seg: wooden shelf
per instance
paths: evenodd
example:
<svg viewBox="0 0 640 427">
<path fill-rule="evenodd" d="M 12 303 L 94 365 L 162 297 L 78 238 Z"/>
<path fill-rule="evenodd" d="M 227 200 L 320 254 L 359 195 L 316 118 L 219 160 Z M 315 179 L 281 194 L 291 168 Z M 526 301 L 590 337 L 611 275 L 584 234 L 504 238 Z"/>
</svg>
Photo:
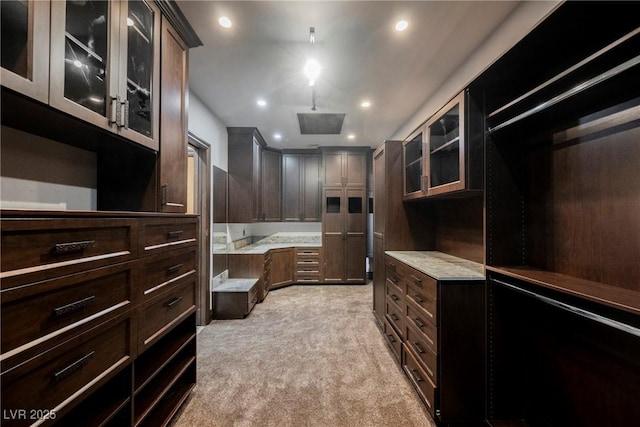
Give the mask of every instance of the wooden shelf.
<svg viewBox="0 0 640 427">
<path fill-rule="evenodd" d="M 150 426 L 154 427 L 161 426 L 166 426 L 173 417 L 190 394 L 195 385 L 194 383 L 187 381 L 183 382 L 178 382 L 174 388 L 168 393 L 164 397 L 155 408 L 155 409 L 148 417 L 144 419 L 140 426 Z"/>
<path fill-rule="evenodd" d="M 640 292 L 617 287 L 603 283 L 591 281 L 550 271 L 542 270 L 526 266 L 486 266 L 487 271 L 491 271 L 547 288 L 608 306 L 638 315 L 640 315 Z"/>
</svg>

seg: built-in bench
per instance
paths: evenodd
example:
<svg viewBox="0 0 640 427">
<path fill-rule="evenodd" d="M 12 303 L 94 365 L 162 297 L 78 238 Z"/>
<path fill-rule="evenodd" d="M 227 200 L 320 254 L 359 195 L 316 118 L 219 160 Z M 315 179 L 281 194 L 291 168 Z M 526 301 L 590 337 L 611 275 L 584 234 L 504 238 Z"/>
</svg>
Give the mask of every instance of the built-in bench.
<svg viewBox="0 0 640 427">
<path fill-rule="evenodd" d="M 251 311 L 258 300 L 258 288 L 259 278 L 227 278 L 220 285 L 213 289 L 213 315 L 214 319 L 234 319 L 245 318 Z"/>
</svg>

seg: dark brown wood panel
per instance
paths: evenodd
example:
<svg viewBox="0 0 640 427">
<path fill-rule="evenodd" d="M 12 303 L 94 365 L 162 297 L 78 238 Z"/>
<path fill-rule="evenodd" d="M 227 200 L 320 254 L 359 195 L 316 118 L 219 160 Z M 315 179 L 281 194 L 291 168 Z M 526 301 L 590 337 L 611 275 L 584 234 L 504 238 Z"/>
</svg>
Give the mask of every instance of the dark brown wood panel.
<svg viewBox="0 0 640 427">
<path fill-rule="evenodd" d="M 284 154 L 282 157 L 283 171 L 283 221 L 300 221 L 300 207 L 303 202 L 302 198 L 303 196 L 300 190 L 302 175 L 302 156 L 295 154 Z"/>
<path fill-rule="evenodd" d="M 261 173 L 262 212 L 263 210 L 262 221 L 275 222 L 282 220 L 282 157 L 280 153 L 272 150 L 263 150 L 262 156 Z"/>
<path fill-rule="evenodd" d="M 309 222 L 321 222 L 321 157 L 316 154 L 303 156 L 303 182 L 302 193 L 303 197 L 302 214 L 302 220 Z"/>
<path fill-rule="evenodd" d="M 455 256 L 484 264 L 484 237 L 483 214 L 483 197 L 473 197 L 438 201 L 435 207 L 436 213 L 435 250 Z"/>
<path fill-rule="evenodd" d="M 294 254 L 295 252 L 294 248 L 288 248 L 284 249 L 274 249 L 270 250 L 271 256 L 271 280 L 270 289 L 286 286 L 293 283 L 295 274 Z"/>
</svg>

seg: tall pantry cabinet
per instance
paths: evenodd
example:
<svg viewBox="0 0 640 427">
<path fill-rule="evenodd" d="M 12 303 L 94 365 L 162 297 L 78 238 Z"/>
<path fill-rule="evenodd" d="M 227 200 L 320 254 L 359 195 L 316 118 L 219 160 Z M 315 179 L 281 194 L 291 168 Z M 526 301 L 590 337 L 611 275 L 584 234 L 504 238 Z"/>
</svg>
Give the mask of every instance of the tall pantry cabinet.
<svg viewBox="0 0 640 427">
<path fill-rule="evenodd" d="M 366 283 L 366 199 L 367 151 L 328 150 L 323 152 L 323 162 L 324 180 L 322 204 L 322 233 L 324 256 L 324 283 Z"/>
</svg>

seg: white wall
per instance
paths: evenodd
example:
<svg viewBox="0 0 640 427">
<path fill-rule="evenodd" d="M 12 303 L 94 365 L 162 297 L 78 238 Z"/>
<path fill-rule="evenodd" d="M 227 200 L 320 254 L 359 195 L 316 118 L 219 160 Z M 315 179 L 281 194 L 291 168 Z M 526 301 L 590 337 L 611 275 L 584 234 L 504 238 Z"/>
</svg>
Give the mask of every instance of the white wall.
<svg viewBox="0 0 640 427">
<path fill-rule="evenodd" d="M 189 92 L 188 131 L 211 146 L 211 156 L 213 165 L 218 167 L 224 171 L 228 171 L 228 137 L 226 125 L 211 112 L 199 99 L 193 92 Z"/>
<path fill-rule="evenodd" d="M 1 128 L 0 199 L 1 208 L 26 209 L 73 210 L 97 210 L 97 154 L 4 126 Z"/>
<path fill-rule="evenodd" d="M 466 87 L 480 74 L 518 42 L 557 7 L 562 2 L 557 0 L 548 0 L 544 1 L 523 1 L 505 20 L 458 69 L 400 129 L 390 139 L 404 139 L 436 112 L 452 98 Z"/>
</svg>

